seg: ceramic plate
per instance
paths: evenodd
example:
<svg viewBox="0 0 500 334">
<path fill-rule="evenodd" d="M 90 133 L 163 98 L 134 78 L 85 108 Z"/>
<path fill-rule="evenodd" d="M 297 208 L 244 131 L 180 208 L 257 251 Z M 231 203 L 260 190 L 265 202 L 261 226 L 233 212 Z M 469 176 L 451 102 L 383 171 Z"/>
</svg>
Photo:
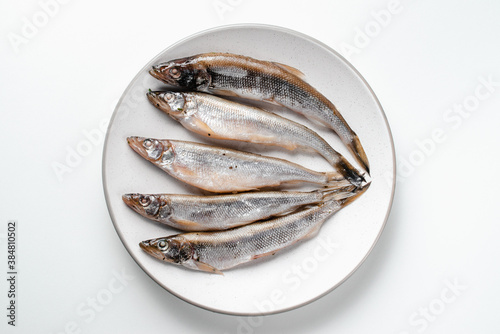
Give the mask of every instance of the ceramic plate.
<svg viewBox="0 0 500 334">
<path fill-rule="evenodd" d="M 173 45 L 151 60 L 136 76 L 125 91 L 116 108 L 109 126 L 104 148 L 103 163 L 103 178 L 106 201 L 113 223 L 125 247 L 140 267 L 154 280 L 168 291 L 190 303 L 217 312 L 241 315 L 271 314 L 288 310 L 304 305 L 328 293 L 349 277 L 368 255 L 382 232 L 391 207 L 394 190 L 395 159 L 391 133 L 383 111 L 373 91 L 355 68 L 331 48 L 305 35 L 278 27 L 255 25 L 237 25 L 213 29 L 196 34 Z M 211 140 L 191 133 L 151 105 L 145 95 L 148 89 L 159 90 L 167 87 L 149 75 L 148 71 L 153 64 L 205 52 L 228 52 L 283 63 L 299 69 L 306 75 L 307 81 L 335 104 L 354 131 L 358 134 L 370 161 L 372 185 L 364 195 L 329 219 L 316 237 L 272 256 L 225 271 L 224 276 L 195 271 L 158 261 L 142 251 L 137 244 L 142 240 L 179 233 L 173 229 L 145 219 L 128 208 L 122 201 L 121 196 L 126 193 L 168 193 L 207 194 L 197 189 L 179 182 L 139 156 L 129 148 L 126 138 L 132 136 L 187 140 L 224 146 L 287 159 L 319 171 L 327 171 L 333 169 L 321 156 L 307 152 L 289 152 L 279 148 L 263 147 L 252 144 Z M 333 132 L 311 123 L 301 116 L 282 108 L 266 105 L 275 112 L 311 127 L 321 135 L 337 150 L 355 164 L 352 157 Z"/>
</svg>

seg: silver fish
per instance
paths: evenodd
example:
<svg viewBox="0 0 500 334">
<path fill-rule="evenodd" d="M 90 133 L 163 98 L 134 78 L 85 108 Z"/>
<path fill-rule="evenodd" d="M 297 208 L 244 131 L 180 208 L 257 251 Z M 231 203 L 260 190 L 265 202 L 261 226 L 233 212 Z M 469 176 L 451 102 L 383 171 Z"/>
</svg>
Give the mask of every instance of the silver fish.
<svg viewBox="0 0 500 334">
<path fill-rule="evenodd" d="M 357 135 L 350 127 L 333 103 L 303 79 L 303 73 L 292 67 L 274 62 L 258 60 L 253 58 L 227 53 L 205 53 L 184 58 L 176 59 L 155 65 L 149 72 L 152 76 L 170 85 L 180 87 L 223 95 L 239 96 L 244 98 L 262 100 L 281 105 L 302 114 L 308 118 L 317 121 L 334 130 L 365 170 L 369 173 L 369 164 L 368 159 Z"/>
<path fill-rule="evenodd" d="M 311 149 L 319 153 L 346 178 L 354 184 L 360 186 L 364 180 L 350 163 L 336 151 L 318 134 L 305 126 L 265 110 L 226 100 L 209 94 L 193 92 L 150 92 L 146 94 L 151 103 L 180 123 L 189 130 L 208 137 L 213 138 L 245 141 L 254 143 L 280 146 L 293 151 L 298 147 Z"/>
<path fill-rule="evenodd" d="M 213 273 L 222 274 L 222 271 L 259 258 L 274 254 L 280 250 L 301 241 L 316 235 L 324 222 L 332 215 L 351 202 L 367 189 L 369 184 L 361 188 L 357 188 L 354 192 L 334 194 L 331 198 L 319 205 L 275 219 L 254 223 L 224 231 L 212 232 L 191 232 L 143 241 L 139 245 L 148 254 L 158 259 L 192 269 Z"/>
<path fill-rule="evenodd" d="M 128 142 L 131 148 L 141 156 L 172 176 L 188 184 L 213 192 L 237 192 L 253 190 L 265 187 L 277 186 L 284 183 L 298 183 L 303 182 L 323 185 L 329 187 L 345 187 L 350 185 L 349 181 L 336 171 L 328 172 L 319 172 L 311 170 L 283 159 L 268 157 L 250 153 L 191 142 L 174 140 L 162 140 L 140 137 L 128 137 Z"/>
<path fill-rule="evenodd" d="M 178 229 L 188 231 L 200 231 L 223 230 L 243 225 L 260 220 L 290 212 L 301 206 L 320 203 L 330 194 L 339 190 L 324 189 L 308 192 L 286 191 L 272 191 L 210 196 L 183 195 L 177 194 L 129 194 L 123 195 L 123 201 L 136 212 L 147 218 Z M 354 190 L 354 186 L 340 191 Z"/>
</svg>

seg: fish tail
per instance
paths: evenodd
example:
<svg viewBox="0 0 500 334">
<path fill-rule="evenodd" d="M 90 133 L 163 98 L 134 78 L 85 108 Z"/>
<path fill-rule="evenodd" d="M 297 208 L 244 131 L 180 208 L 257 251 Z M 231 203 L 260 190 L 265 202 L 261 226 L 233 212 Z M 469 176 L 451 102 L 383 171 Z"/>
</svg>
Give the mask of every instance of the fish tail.
<svg viewBox="0 0 500 334">
<path fill-rule="evenodd" d="M 359 171 L 348 162 L 342 155 L 335 165 L 335 167 L 340 175 L 344 178 L 348 180 L 349 180 L 349 182 L 357 187 L 361 187 L 367 182 L 363 175 L 361 175 Z"/>
<path fill-rule="evenodd" d="M 323 200 L 330 197 L 335 194 L 353 192 L 356 188 L 357 187 L 349 183 L 347 186 L 326 186 L 325 188 L 317 190 L 323 197 Z"/>
<path fill-rule="evenodd" d="M 355 186 L 359 187 L 367 181 L 364 178 L 355 167 L 350 164 L 348 160 L 330 146 L 327 144 L 327 148 L 324 152 L 323 155 L 329 162 L 338 172 L 340 177 L 347 179 Z"/>
<path fill-rule="evenodd" d="M 354 132 L 353 135 L 351 139 L 348 143 L 346 143 L 347 148 L 351 151 L 355 158 L 360 164 L 365 171 L 369 174 L 370 172 L 370 167 L 368 159 L 366 154 L 357 135 Z"/>
<path fill-rule="evenodd" d="M 326 184 L 324 189 L 322 189 L 322 191 L 326 191 L 330 190 L 331 191 L 340 189 L 348 187 L 353 185 L 350 181 L 337 172 L 326 172 L 328 180 Z"/>
<path fill-rule="evenodd" d="M 335 201 L 341 205 L 341 207 L 344 207 L 351 203 L 364 193 L 369 187 L 372 182 L 364 184 L 362 187 L 357 187 L 353 189 L 349 189 L 349 187 L 345 187 L 343 191 L 333 192 L 325 196 L 324 201 L 326 202 L 331 201 Z"/>
</svg>

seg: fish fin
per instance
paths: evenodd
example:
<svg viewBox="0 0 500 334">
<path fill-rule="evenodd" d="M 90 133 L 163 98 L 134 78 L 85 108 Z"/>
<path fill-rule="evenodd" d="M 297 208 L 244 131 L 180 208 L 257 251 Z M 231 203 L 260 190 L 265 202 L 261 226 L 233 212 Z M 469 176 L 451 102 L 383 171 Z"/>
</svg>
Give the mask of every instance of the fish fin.
<svg viewBox="0 0 500 334">
<path fill-rule="evenodd" d="M 198 172 L 197 174 L 196 171 L 193 170 L 188 167 L 178 166 L 174 166 L 173 171 L 174 171 L 184 177 L 195 178 L 198 176 Z M 183 181 L 186 182 L 188 181 Z"/>
<path fill-rule="evenodd" d="M 176 228 L 187 231 L 200 231 L 203 227 L 202 225 L 196 222 L 188 220 L 179 219 L 175 219 L 172 224 L 167 224 Z"/>
<path fill-rule="evenodd" d="M 273 104 L 277 106 L 284 107 L 284 105 L 283 105 L 278 102 L 273 99 L 275 98 L 266 98 L 262 100 L 265 102 L 267 102 Z"/>
<path fill-rule="evenodd" d="M 221 271 L 214 267 L 206 263 L 198 261 L 195 261 L 194 263 L 197 268 L 201 271 L 218 274 L 220 275 L 224 275 Z"/>
<path fill-rule="evenodd" d="M 345 178 L 339 171 L 335 170 L 336 171 L 332 171 L 326 172 L 326 173 L 328 180 L 328 182 L 343 181 L 345 180 Z"/>
<path fill-rule="evenodd" d="M 296 76 L 305 81 L 305 74 L 299 70 L 291 66 L 276 62 L 273 62 L 273 64 L 274 64 L 288 72 Z"/>
<path fill-rule="evenodd" d="M 284 148 L 288 150 L 295 150 L 298 146 L 298 145 L 292 142 L 285 142 L 277 143 L 278 141 L 276 137 L 277 136 L 268 135 L 270 136 L 256 134 L 252 134 L 249 138 L 248 142 L 259 144 L 272 145 L 277 145 Z"/>
<path fill-rule="evenodd" d="M 252 260 L 258 259 L 264 257 L 272 255 L 273 255 L 279 250 L 275 250 L 265 253 L 252 256 Z"/>
<path fill-rule="evenodd" d="M 191 130 L 202 135 L 214 138 L 218 138 L 212 129 L 204 122 L 198 118 L 194 117 L 190 117 L 189 122 L 188 121 Z"/>
<path fill-rule="evenodd" d="M 255 187 L 250 187 L 246 188 L 243 188 L 242 192 L 243 191 L 256 191 L 260 190 L 259 188 Z"/>
<path fill-rule="evenodd" d="M 284 148 L 291 151 L 295 150 L 295 149 L 299 146 L 293 143 L 286 143 L 288 144 L 280 145 Z"/>
<path fill-rule="evenodd" d="M 320 224 L 318 224 L 311 229 L 303 238 L 300 239 L 302 240 L 306 240 L 314 237 L 318 234 L 320 229 L 322 225 L 322 223 Z"/>
<path fill-rule="evenodd" d="M 217 95 L 229 96 L 238 97 L 240 96 L 236 93 L 230 90 L 216 89 L 212 89 L 211 91 Z"/>
<path fill-rule="evenodd" d="M 219 193 L 231 193 L 236 194 L 241 192 L 254 191 L 260 190 L 259 188 L 255 187 L 242 187 L 235 190 L 220 190 L 220 186 L 221 188 L 222 186 L 227 184 L 226 183 L 218 182 L 219 189 L 218 190 L 202 188 L 204 187 L 201 185 L 197 185 L 195 186 L 199 187 L 208 191 Z M 230 183 L 231 186 L 234 183 Z"/>
<path fill-rule="evenodd" d="M 227 193 L 237 194 L 241 192 L 258 191 L 261 189 L 257 188 L 241 188 L 241 189 L 229 192 L 225 191 Z"/>
</svg>

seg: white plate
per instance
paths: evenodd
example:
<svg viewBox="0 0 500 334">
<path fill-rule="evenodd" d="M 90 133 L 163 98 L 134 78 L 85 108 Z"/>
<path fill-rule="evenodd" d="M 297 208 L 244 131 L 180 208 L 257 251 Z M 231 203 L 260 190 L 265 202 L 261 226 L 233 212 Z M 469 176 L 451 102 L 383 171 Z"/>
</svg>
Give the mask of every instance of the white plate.
<svg viewBox="0 0 500 334">
<path fill-rule="evenodd" d="M 395 158 L 391 134 L 383 111 L 375 95 L 363 78 L 343 57 L 325 45 L 303 34 L 277 27 L 258 25 L 234 25 L 208 30 L 187 38 L 168 48 L 149 62 L 136 76 L 125 91 L 117 106 L 108 129 L 103 156 L 103 178 L 106 201 L 113 223 L 125 247 L 142 269 L 153 279 L 168 291 L 192 304 L 214 311 L 238 315 L 251 315 L 277 313 L 304 305 L 328 293 L 350 276 L 367 256 L 381 234 L 391 207 L 394 191 Z M 155 260 L 140 249 L 138 243 L 143 240 L 178 233 L 174 230 L 143 218 L 128 208 L 122 201 L 121 195 L 132 192 L 153 193 L 202 193 L 201 191 L 177 181 L 132 151 L 127 145 L 126 136 L 136 136 L 189 140 L 229 146 L 220 141 L 207 139 L 191 133 L 151 105 L 145 95 L 148 89 L 156 90 L 166 87 L 147 73 L 152 65 L 164 61 L 210 51 L 234 53 L 287 64 L 303 71 L 311 84 L 334 102 L 347 121 L 360 138 L 371 164 L 372 185 L 363 196 L 331 218 L 323 226 L 318 236 L 271 257 L 228 270 L 223 276 L 194 271 Z M 231 147 L 284 158 L 316 170 L 331 170 L 331 166 L 318 155 L 305 152 L 287 152 L 278 148 L 264 148 L 256 145 L 232 142 Z M 333 132 L 310 123 L 301 116 L 276 108 L 272 109 L 288 117 L 312 127 L 349 160 L 354 160 Z"/>
</svg>

